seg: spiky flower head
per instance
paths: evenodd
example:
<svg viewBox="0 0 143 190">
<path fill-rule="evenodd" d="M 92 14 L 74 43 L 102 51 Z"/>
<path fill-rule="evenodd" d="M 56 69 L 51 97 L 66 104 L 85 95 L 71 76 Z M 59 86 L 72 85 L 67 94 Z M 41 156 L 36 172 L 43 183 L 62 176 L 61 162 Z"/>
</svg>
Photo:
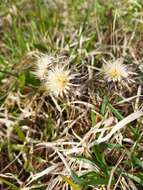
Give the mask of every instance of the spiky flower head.
<svg viewBox="0 0 143 190">
<path fill-rule="evenodd" d="M 71 80 L 71 79 L 75 78 L 74 77 L 73 73 L 72 75 L 70 70 L 66 70 L 64 67 L 56 66 L 54 67 L 48 71 L 46 81 L 46 86 L 50 94 L 51 93 L 52 95 L 59 96 L 63 96 L 63 94 L 67 94 L 70 89 L 72 85 Z"/>
<path fill-rule="evenodd" d="M 47 75 L 48 69 L 52 63 L 53 61 L 53 57 L 46 55 L 41 57 L 37 60 L 35 68 L 35 71 L 33 72 L 37 77 L 38 78 L 41 80 L 45 80 L 45 79 Z"/>
<path fill-rule="evenodd" d="M 123 64 L 123 63 L 122 59 L 116 59 L 118 60 L 111 62 L 113 63 L 108 63 L 106 62 L 103 66 L 103 68 L 102 68 L 105 80 L 107 80 L 107 82 L 116 82 L 121 83 L 125 81 L 128 82 L 130 81 L 130 74 L 132 74 L 132 72 L 130 72 L 128 67 L 126 66 L 128 65 Z"/>
</svg>

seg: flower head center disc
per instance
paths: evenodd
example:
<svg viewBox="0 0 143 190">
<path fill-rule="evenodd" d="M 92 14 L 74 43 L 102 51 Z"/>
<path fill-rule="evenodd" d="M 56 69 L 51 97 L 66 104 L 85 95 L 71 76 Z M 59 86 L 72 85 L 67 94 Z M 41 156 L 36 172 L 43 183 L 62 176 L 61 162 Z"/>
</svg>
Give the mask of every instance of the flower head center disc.
<svg viewBox="0 0 143 190">
<path fill-rule="evenodd" d="M 110 69 L 109 72 L 111 77 L 113 78 L 117 78 L 121 76 L 121 72 L 114 68 L 115 69 Z"/>
<path fill-rule="evenodd" d="M 60 89 L 64 89 L 67 84 L 68 84 L 69 80 L 67 77 L 68 76 L 63 76 L 65 75 L 57 77 L 55 81 L 57 84 L 59 88 Z"/>
</svg>

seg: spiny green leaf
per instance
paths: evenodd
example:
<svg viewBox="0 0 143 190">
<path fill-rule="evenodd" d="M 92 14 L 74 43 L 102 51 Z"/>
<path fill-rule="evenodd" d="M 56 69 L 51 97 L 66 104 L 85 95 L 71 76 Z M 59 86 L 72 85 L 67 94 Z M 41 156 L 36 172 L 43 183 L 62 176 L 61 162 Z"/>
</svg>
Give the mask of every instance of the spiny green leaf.
<svg viewBox="0 0 143 190">
<path fill-rule="evenodd" d="M 101 152 L 100 147 L 95 145 L 95 147 L 94 145 L 92 149 L 93 151 L 93 158 L 94 162 L 101 170 L 105 175 L 108 175 L 108 167 L 106 163 L 102 153 Z"/>
<path fill-rule="evenodd" d="M 104 95 L 101 107 L 101 111 L 99 112 L 103 115 L 101 116 L 104 116 L 106 112 L 106 108 L 108 103 L 108 97 L 105 95 Z"/>
<path fill-rule="evenodd" d="M 23 132 L 19 126 L 15 126 L 15 128 L 14 128 L 18 136 L 19 140 L 24 141 L 25 140 L 25 136 Z"/>
<path fill-rule="evenodd" d="M 80 185 L 84 187 L 87 187 L 91 185 L 95 186 L 96 185 L 107 185 L 108 183 L 109 178 L 108 177 L 104 177 L 99 174 L 100 173 L 92 172 L 88 172 L 87 174 L 80 176 L 79 176 L 74 172 L 72 172 L 72 177 L 75 182 Z"/>
<path fill-rule="evenodd" d="M 116 116 L 118 120 L 120 120 L 124 119 L 124 118 L 120 112 L 110 104 L 108 104 L 108 106 L 112 113 Z"/>
<path fill-rule="evenodd" d="M 80 187 L 76 184 L 69 178 L 63 175 L 62 174 L 62 178 L 74 189 L 72 190 L 81 190 L 81 188 L 78 188 Z"/>
<path fill-rule="evenodd" d="M 0 178 L 0 184 L 5 184 L 10 188 L 14 190 L 20 190 L 20 188 L 19 188 L 10 182 L 6 180 L 1 177 Z"/>
<path fill-rule="evenodd" d="M 92 111 L 91 112 L 91 116 L 92 126 L 95 126 L 96 124 L 96 113 Z"/>
</svg>

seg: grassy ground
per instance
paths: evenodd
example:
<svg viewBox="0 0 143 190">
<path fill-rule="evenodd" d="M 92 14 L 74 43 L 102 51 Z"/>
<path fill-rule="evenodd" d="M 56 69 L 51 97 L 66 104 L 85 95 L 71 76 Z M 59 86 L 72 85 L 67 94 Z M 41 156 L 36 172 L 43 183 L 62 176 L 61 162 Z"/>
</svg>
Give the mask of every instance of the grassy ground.
<svg viewBox="0 0 143 190">
<path fill-rule="evenodd" d="M 142 109 L 143 105 L 143 5 L 142 0 L 41 0 L 0 0 L 0 120 L 0 190 L 10 189 L 17 190 L 66 190 L 70 189 L 77 190 L 93 189 L 98 190 L 104 189 L 111 190 L 143 190 L 143 113 Z M 38 56 L 45 54 L 55 57 L 60 62 L 67 65 L 74 72 L 79 74 L 75 81 L 78 85 L 70 94 L 68 97 L 53 98 L 45 91 L 41 83 L 33 74 L 33 68 Z M 119 84 L 115 89 L 115 83 L 109 83 L 99 71 L 102 67 L 103 63 L 117 60 L 120 58 L 136 75 L 132 75 L 133 82 L 126 87 L 121 87 Z"/>
</svg>

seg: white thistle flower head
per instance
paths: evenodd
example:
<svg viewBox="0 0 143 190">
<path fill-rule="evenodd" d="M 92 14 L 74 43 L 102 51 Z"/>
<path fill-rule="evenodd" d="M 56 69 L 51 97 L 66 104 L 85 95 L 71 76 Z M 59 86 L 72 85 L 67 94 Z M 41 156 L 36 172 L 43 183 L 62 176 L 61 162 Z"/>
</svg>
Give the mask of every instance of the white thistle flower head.
<svg viewBox="0 0 143 190">
<path fill-rule="evenodd" d="M 48 71 L 46 81 L 46 85 L 49 92 L 50 93 L 53 95 L 58 96 L 63 96 L 63 94 L 67 94 L 70 89 L 71 85 L 72 87 L 71 79 L 75 78 L 74 77 L 74 75 L 70 73 L 72 72 L 69 70 L 64 69 L 64 67 L 56 66 L 56 67 L 51 69 L 51 70 Z"/>
<path fill-rule="evenodd" d="M 53 57 L 46 55 L 41 57 L 37 60 L 35 68 L 35 71 L 33 73 L 41 80 L 45 80 L 45 79 L 47 75 L 48 69 L 51 65 L 53 61 Z"/>
<path fill-rule="evenodd" d="M 103 66 L 103 72 L 105 77 L 105 81 L 106 80 L 109 82 L 119 82 L 128 81 L 129 83 L 129 76 L 131 73 L 127 67 L 127 65 L 124 65 L 120 59 L 118 59 L 112 63 L 105 63 Z"/>
</svg>

